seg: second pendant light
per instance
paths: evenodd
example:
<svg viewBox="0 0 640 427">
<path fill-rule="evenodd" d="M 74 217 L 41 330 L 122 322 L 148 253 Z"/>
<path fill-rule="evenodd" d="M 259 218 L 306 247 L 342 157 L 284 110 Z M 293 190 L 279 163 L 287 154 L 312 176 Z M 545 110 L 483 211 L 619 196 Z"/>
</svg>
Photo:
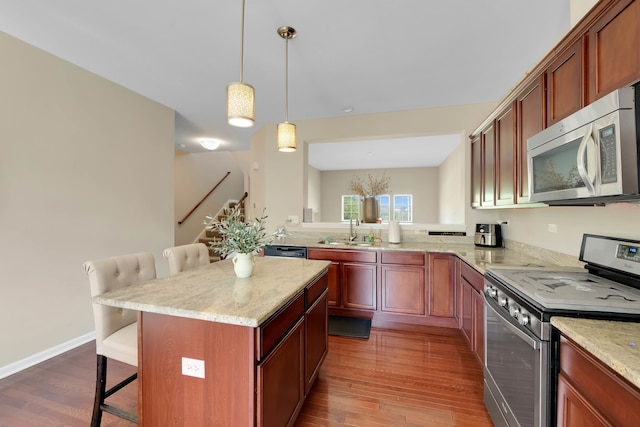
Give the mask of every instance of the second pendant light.
<svg viewBox="0 0 640 427">
<path fill-rule="evenodd" d="M 279 123 L 277 129 L 277 142 L 278 150 L 284 152 L 295 152 L 297 147 L 296 138 L 296 126 L 288 121 L 288 41 L 296 36 L 296 31 L 294 28 L 287 26 L 282 26 L 277 29 L 277 33 L 285 40 L 285 122 Z"/>
</svg>

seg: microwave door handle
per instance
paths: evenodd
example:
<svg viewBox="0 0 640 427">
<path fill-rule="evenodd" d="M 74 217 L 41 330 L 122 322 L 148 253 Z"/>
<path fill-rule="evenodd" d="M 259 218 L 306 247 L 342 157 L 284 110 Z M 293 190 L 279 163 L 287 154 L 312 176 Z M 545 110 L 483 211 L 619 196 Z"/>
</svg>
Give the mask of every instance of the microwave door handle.
<svg viewBox="0 0 640 427">
<path fill-rule="evenodd" d="M 577 167 L 580 177 L 584 183 L 590 195 L 595 196 L 595 188 L 594 184 L 595 178 L 591 179 L 589 173 L 586 166 L 587 162 L 586 156 L 589 140 L 593 140 L 593 123 L 590 123 L 588 129 L 583 138 L 579 146 L 577 157 Z"/>
</svg>

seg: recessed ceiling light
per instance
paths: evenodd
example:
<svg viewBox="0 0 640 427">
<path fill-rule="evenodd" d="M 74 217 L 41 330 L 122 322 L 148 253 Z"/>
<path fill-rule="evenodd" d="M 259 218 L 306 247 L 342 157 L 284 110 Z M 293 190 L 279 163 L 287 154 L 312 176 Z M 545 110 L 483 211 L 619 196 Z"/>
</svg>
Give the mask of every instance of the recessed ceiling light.
<svg viewBox="0 0 640 427">
<path fill-rule="evenodd" d="M 202 147 L 208 150 L 214 150 L 218 149 L 222 142 L 221 140 L 212 138 L 201 138 L 199 142 Z"/>
<path fill-rule="evenodd" d="M 346 106 L 342 108 L 342 112 L 346 113 L 350 113 L 354 111 L 354 107 L 352 106 Z"/>
</svg>

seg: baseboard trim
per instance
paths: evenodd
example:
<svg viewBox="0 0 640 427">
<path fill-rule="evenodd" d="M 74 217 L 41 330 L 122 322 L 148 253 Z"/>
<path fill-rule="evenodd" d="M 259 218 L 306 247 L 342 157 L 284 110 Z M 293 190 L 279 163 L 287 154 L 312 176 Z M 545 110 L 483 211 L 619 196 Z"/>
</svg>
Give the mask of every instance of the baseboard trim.
<svg viewBox="0 0 640 427">
<path fill-rule="evenodd" d="M 78 337 L 45 350 L 43 351 L 0 368 L 0 380 L 44 361 L 84 344 L 93 340 L 95 340 L 96 334 L 94 331 Z"/>
</svg>

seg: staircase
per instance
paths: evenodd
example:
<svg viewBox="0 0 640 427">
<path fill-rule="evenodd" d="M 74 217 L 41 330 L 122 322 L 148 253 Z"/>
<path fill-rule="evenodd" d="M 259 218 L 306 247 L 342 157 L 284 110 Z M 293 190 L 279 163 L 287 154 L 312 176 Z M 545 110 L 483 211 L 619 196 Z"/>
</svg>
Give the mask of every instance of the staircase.
<svg viewBox="0 0 640 427">
<path fill-rule="evenodd" d="M 216 262 L 222 259 L 219 253 L 216 252 L 212 246 L 211 248 L 210 242 L 221 241 L 222 238 L 216 229 L 209 229 L 207 226 L 197 239 L 197 241 L 206 245 L 208 249 L 210 262 Z M 240 209 L 244 220 L 244 198 L 239 202 L 227 202 L 226 206 L 219 211 L 215 217 L 215 221 L 221 221 L 225 219 L 236 209 Z M 213 220 L 209 225 L 214 222 Z"/>
</svg>

